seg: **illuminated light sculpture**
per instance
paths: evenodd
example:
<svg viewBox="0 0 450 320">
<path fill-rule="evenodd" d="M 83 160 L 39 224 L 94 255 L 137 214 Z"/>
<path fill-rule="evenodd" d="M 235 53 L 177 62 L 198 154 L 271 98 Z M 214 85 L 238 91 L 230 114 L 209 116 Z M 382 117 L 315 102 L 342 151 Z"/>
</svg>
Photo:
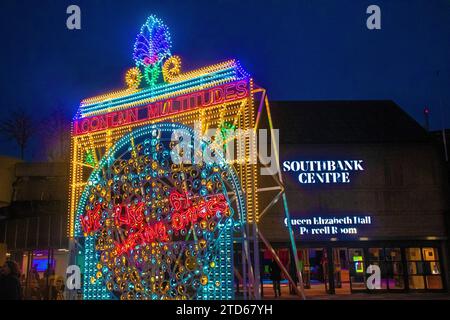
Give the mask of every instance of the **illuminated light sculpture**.
<svg viewBox="0 0 450 320">
<path fill-rule="evenodd" d="M 174 147 L 171 138 L 174 131 L 182 129 L 196 139 L 192 130 L 179 124 L 162 123 L 143 127 L 123 137 L 107 153 L 93 172 L 81 197 L 77 212 L 79 223 L 75 224 L 76 237 L 85 237 L 84 294 L 87 299 L 116 298 L 125 299 L 201 299 L 206 298 L 229 299 L 233 297 L 233 288 L 226 284 L 233 280 L 232 267 L 232 234 L 243 222 L 238 220 L 245 217 L 245 206 L 236 172 L 223 159 L 218 163 L 183 164 L 177 165 L 172 162 Z M 240 198 L 235 208 L 240 214 L 234 214 L 233 205 L 227 196 L 230 191 Z M 204 141 L 195 141 L 206 153 L 210 145 Z M 135 142 L 133 147 L 128 144 L 131 139 Z M 97 281 L 104 286 L 96 286 Z"/>
<path fill-rule="evenodd" d="M 73 120 L 72 132 L 68 235 L 71 239 L 71 264 L 80 264 L 84 276 L 83 299 L 234 299 L 234 273 L 250 286 L 244 286 L 244 298 L 260 298 L 258 235 L 269 246 L 260 233 L 256 224 L 268 208 L 259 213 L 258 192 L 266 192 L 275 188 L 259 188 L 257 166 L 249 160 L 257 153 L 255 137 L 249 136 L 241 146 L 241 158 L 227 163 L 213 140 L 203 135 L 211 128 L 222 141 L 237 139 L 236 130 L 256 130 L 265 104 L 271 129 L 272 125 L 265 90 L 254 86 L 253 81 L 236 59 L 181 73 L 181 58 L 171 55 L 171 42 L 168 28 L 156 16 L 149 16 L 136 39 L 133 56 L 136 66 L 129 70 L 124 78 L 127 88 L 83 100 Z M 189 147 L 193 155 L 203 151 L 214 152 L 220 161 L 217 165 L 206 161 L 181 165 L 173 162 L 177 147 L 171 137 L 175 130 L 185 131 L 193 142 Z M 233 266 L 233 240 L 241 243 L 242 257 L 242 273 Z M 282 185 L 280 185 L 287 219 L 291 221 Z M 259 109 L 255 104 L 255 95 L 261 95 Z M 201 132 L 191 130 L 199 121 Z M 256 254 L 250 255 L 250 240 Z"/>
</svg>

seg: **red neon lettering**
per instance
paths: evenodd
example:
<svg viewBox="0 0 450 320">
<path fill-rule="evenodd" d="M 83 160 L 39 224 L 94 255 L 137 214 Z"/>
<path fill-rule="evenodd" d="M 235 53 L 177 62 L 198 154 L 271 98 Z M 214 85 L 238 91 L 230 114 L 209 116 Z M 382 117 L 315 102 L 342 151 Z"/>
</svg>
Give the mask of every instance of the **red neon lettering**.
<svg viewBox="0 0 450 320">
<path fill-rule="evenodd" d="M 162 114 L 164 115 L 172 113 L 172 100 L 166 100 L 165 102 L 164 100 Z"/>
<path fill-rule="evenodd" d="M 93 117 L 90 121 L 90 129 L 88 130 L 92 131 L 96 131 L 98 128 L 98 126 L 99 122 L 98 117 Z"/>
<path fill-rule="evenodd" d="M 102 116 L 95 116 L 76 120 L 74 124 L 74 134 L 77 135 L 107 129 L 113 127 L 117 127 L 128 124 L 157 118 L 171 114 L 179 113 L 198 108 L 203 108 L 222 103 L 231 101 L 242 98 L 249 95 L 248 80 L 242 80 L 237 82 L 224 85 L 205 90 L 160 101 L 155 102 L 151 104 L 123 111 L 118 111 L 109 113 Z M 147 115 L 139 117 L 139 111 L 147 109 Z"/>
<path fill-rule="evenodd" d="M 118 112 L 117 115 L 117 123 L 118 125 L 122 125 L 126 124 L 127 120 L 126 122 L 126 113 L 124 112 Z"/>
<path fill-rule="evenodd" d="M 83 133 L 87 132 L 89 129 L 89 119 L 84 119 L 81 124 L 82 130 Z"/>
<path fill-rule="evenodd" d="M 201 98 L 200 103 L 202 107 L 206 107 L 212 104 L 213 102 L 213 96 L 211 92 L 212 91 L 202 91 L 201 94 Z M 206 97 L 207 95 L 208 99 L 207 101 Z"/>
<path fill-rule="evenodd" d="M 127 110 L 127 123 L 131 123 L 137 121 L 138 119 L 138 110 L 136 107 L 135 109 Z"/>
<path fill-rule="evenodd" d="M 158 101 L 157 103 L 149 105 L 148 106 L 148 118 L 155 118 L 159 117 L 161 113 L 160 112 L 160 104 Z"/>
<path fill-rule="evenodd" d="M 234 90 L 236 86 L 235 84 L 231 84 L 231 85 L 226 86 L 224 90 L 225 92 L 225 99 L 226 101 L 233 100 L 236 96 L 236 91 Z"/>
<path fill-rule="evenodd" d="M 213 99 L 213 103 L 215 104 L 223 102 L 224 98 L 224 90 L 221 88 L 217 88 L 212 91 Z"/>
<path fill-rule="evenodd" d="M 88 210 L 85 216 L 80 216 L 81 223 L 84 233 L 88 234 L 88 233 L 96 231 L 102 226 L 100 226 L 101 214 L 100 216 L 101 207 L 102 206 L 98 205 L 92 210 Z"/>
<path fill-rule="evenodd" d="M 119 255 L 132 250 L 135 246 L 148 244 L 159 241 L 164 242 L 169 240 L 166 227 L 162 222 L 158 222 L 153 225 L 149 225 L 139 230 L 131 235 L 121 243 L 116 242 L 115 254 Z"/>
<path fill-rule="evenodd" d="M 238 97 L 240 98 L 248 95 L 247 83 L 243 81 L 241 81 L 236 84 L 237 96 Z"/>
<path fill-rule="evenodd" d="M 172 217 L 172 228 L 178 231 L 186 228 L 190 224 L 195 224 L 200 218 L 204 218 L 209 215 L 212 216 L 218 212 L 222 214 L 228 209 L 228 204 L 223 194 L 214 195 L 206 201 L 203 201 L 198 204 L 191 206 L 191 202 L 187 194 L 183 195 L 174 190 L 169 197 L 169 201 L 174 210 Z"/>
<path fill-rule="evenodd" d="M 115 253 L 118 255 L 128 252 L 138 245 L 143 245 L 155 242 L 164 242 L 170 240 L 167 230 L 167 226 L 161 221 L 151 224 L 145 225 L 145 203 L 141 202 L 136 205 L 127 206 L 119 205 L 115 206 L 113 214 L 114 220 L 117 227 L 129 227 L 129 232 L 133 232 L 124 240 L 116 243 Z M 212 195 L 206 200 L 201 199 L 199 203 L 193 205 L 187 193 L 183 194 L 173 191 L 169 196 L 169 201 L 173 209 L 172 222 L 171 227 L 175 230 L 180 231 L 198 222 L 200 219 L 211 218 L 218 214 L 223 214 L 229 209 L 225 196 L 222 194 Z M 80 217 L 83 230 L 86 234 L 101 228 L 100 222 L 101 218 L 101 206 L 97 205 L 93 210 L 88 210 L 86 215 Z"/>
<path fill-rule="evenodd" d="M 114 207 L 114 211 L 115 223 L 118 226 L 122 226 L 124 225 L 132 227 L 136 227 L 144 221 L 144 203 L 141 202 L 135 206 L 125 207 L 119 205 Z"/>
</svg>

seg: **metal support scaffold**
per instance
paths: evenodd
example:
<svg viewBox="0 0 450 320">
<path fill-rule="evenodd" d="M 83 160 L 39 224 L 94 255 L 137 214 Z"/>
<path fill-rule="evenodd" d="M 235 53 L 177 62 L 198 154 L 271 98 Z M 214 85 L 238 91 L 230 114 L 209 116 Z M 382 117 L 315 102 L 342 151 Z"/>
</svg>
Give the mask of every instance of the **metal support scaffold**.
<svg viewBox="0 0 450 320">
<path fill-rule="evenodd" d="M 277 172 L 276 176 L 273 176 L 274 186 L 256 189 L 258 193 L 270 191 L 279 191 L 264 209 L 259 213 L 259 222 L 267 212 L 281 199 L 283 203 L 284 214 L 287 222 L 287 226 L 295 265 L 296 275 L 299 280 L 296 284 L 283 264 L 274 249 L 258 227 L 258 221 L 252 222 L 253 235 L 251 239 L 254 243 L 254 259 L 255 271 L 253 287 L 254 298 L 261 299 L 260 278 L 259 239 L 271 253 L 275 261 L 279 266 L 286 278 L 293 287 L 297 295 L 302 299 L 306 299 L 304 292 L 304 287 L 301 269 L 297 253 L 297 248 L 292 228 L 286 193 L 285 192 L 279 157 L 279 149 L 278 142 L 273 133 L 274 128 L 272 120 L 269 101 L 267 91 L 263 88 L 258 87 L 252 92 L 259 95 L 259 106 L 256 118 L 255 127 L 255 133 L 258 129 L 264 112 L 265 111 L 271 138 L 272 151 L 275 157 Z"/>
</svg>

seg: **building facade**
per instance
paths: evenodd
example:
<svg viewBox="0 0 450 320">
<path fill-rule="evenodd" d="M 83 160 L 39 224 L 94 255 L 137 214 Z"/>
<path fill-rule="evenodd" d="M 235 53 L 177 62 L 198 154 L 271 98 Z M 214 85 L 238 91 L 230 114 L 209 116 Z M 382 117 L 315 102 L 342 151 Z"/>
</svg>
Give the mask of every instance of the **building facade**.
<svg viewBox="0 0 450 320">
<path fill-rule="evenodd" d="M 4 249 L 2 259 L 9 259 L 17 261 L 22 271 L 22 283 L 25 299 L 56 299 L 59 292 L 61 299 L 68 260 L 67 213 L 68 183 L 68 167 L 67 163 L 50 162 L 46 163 L 28 163 L 16 161 L 9 171 L 11 175 L 1 183 L 10 185 L 3 188 L 10 191 L 5 198 L 9 198 L 8 204 L 0 209 L 0 242 Z M 59 291 L 52 289 L 58 281 Z"/>
<path fill-rule="evenodd" d="M 447 168 L 440 144 L 394 103 L 387 101 L 327 101 L 323 102 L 271 102 L 272 120 L 279 133 L 281 171 L 304 283 L 306 296 L 325 293 L 344 294 L 369 291 L 367 281 L 374 271 L 373 266 L 379 267 L 381 281 L 376 292 L 423 292 L 448 290 L 448 179 Z M 4 187 L 4 207 L 0 209 L 0 241 L 6 249 L 9 258 L 19 262 L 25 275 L 24 285 L 30 298 L 37 297 L 36 284 L 30 274 L 35 269 L 46 286 L 51 271 L 63 279 L 68 261 L 67 213 L 68 165 L 63 163 L 24 163 L 8 161 L 9 185 Z M 259 192 L 261 213 L 258 225 L 261 234 L 272 244 L 285 267 L 293 275 L 292 267 L 293 263 L 283 204 L 280 200 L 268 210 L 263 210 L 275 196 L 265 192 Z M 272 257 L 260 242 L 261 271 L 263 282 L 269 280 L 268 265 Z M 258 176 L 262 184 L 270 185 L 272 176 Z M 239 265 L 239 259 L 235 259 L 234 264 Z"/>
<path fill-rule="evenodd" d="M 449 211 L 448 202 L 448 183 L 446 165 L 440 149 L 430 135 L 391 101 L 366 101 L 336 102 L 272 102 L 273 123 L 280 129 L 280 162 L 292 224 L 303 275 L 306 293 L 348 293 L 368 290 L 367 281 L 377 267 L 367 268 L 371 265 L 380 267 L 381 283 L 377 287 L 379 292 L 442 291 L 447 289 L 448 253 L 446 224 Z M 261 218 L 260 227 L 262 233 L 278 249 L 280 256 L 285 256 L 284 263 L 289 264 L 290 259 L 289 240 L 283 208 L 280 202 Z"/>
</svg>

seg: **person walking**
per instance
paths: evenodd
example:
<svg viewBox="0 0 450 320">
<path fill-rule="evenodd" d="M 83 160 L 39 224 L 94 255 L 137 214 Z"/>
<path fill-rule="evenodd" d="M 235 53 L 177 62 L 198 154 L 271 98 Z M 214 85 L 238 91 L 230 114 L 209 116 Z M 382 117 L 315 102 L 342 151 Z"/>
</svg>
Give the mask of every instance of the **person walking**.
<svg viewBox="0 0 450 320">
<path fill-rule="evenodd" d="M 0 270 L 0 300 L 22 300 L 22 288 L 20 282 L 20 269 L 18 265 L 15 261 L 6 261 L 4 265 Z"/>
<path fill-rule="evenodd" d="M 272 259 L 269 268 L 270 273 L 272 282 L 273 284 L 273 288 L 275 296 L 275 298 L 279 296 L 281 297 L 281 290 L 280 286 L 281 276 L 281 270 L 277 263 L 276 263 L 275 259 Z"/>
<path fill-rule="evenodd" d="M 37 270 L 37 265 L 34 265 L 30 271 L 29 276 L 29 281 L 30 291 L 29 295 L 31 300 L 42 300 L 41 289 L 41 282 L 42 282 L 38 271 Z"/>
</svg>

